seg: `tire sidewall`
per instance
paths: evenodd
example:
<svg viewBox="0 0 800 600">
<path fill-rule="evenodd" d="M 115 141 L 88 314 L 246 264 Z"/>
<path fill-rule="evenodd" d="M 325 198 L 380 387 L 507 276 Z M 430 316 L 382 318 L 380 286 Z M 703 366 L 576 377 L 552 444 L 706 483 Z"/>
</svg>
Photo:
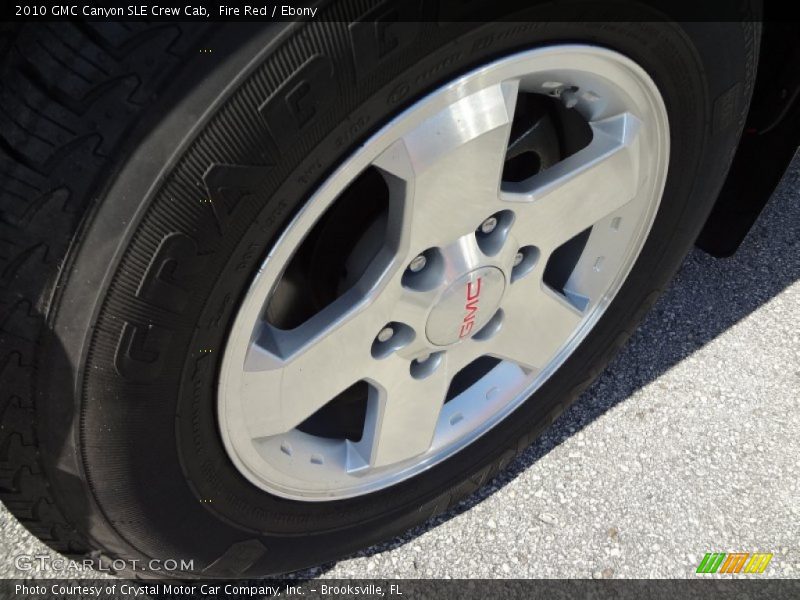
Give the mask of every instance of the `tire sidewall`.
<svg viewBox="0 0 800 600">
<path fill-rule="evenodd" d="M 751 85 L 743 66 L 752 63 L 741 30 L 719 25 L 719 45 L 706 44 L 695 29 L 668 24 L 520 23 L 461 23 L 446 27 L 422 23 L 386 55 L 372 61 L 371 46 L 358 33 L 329 24 L 290 26 L 267 45 L 251 44 L 239 51 L 256 53 L 239 59 L 213 86 L 227 78 L 235 83 L 222 86 L 215 108 L 181 133 L 167 127 L 154 127 L 149 143 L 174 149 L 166 165 L 130 157 L 116 179 L 125 182 L 127 197 L 140 199 L 123 205 L 112 192 L 105 197 L 103 209 L 111 220 L 127 217 L 132 225 L 106 249 L 112 263 L 94 258 L 90 267 L 102 284 L 94 292 L 91 335 L 65 342 L 80 346 L 80 368 L 72 371 L 70 385 L 76 389 L 75 450 L 92 496 L 92 511 L 133 548 L 147 556 L 188 556 L 199 566 L 214 565 L 206 574 L 229 574 L 231 548 L 252 548 L 239 575 L 260 575 L 286 571 L 334 558 L 395 534 L 443 510 L 482 484 L 526 446 L 601 370 L 678 267 L 712 205 L 744 119 Z M 669 115 L 672 149 L 666 191 L 648 240 L 629 277 L 601 320 L 566 363 L 516 413 L 462 452 L 414 479 L 363 497 L 327 503 L 301 503 L 270 496 L 249 483 L 229 461 L 216 426 L 216 379 L 227 333 L 244 292 L 271 245 L 312 192 L 358 144 L 413 101 L 471 69 L 514 52 L 555 43 L 578 41 L 600 45 L 623 53 L 642 66 L 659 86 Z M 296 131 L 273 123 L 265 129 L 272 143 L 263 150 L 232 134 L 224 143 L 240 147 L 237 162 L 223 156 L 210 162 L 262 167 L 255 179 L 263 189 L 242 195 L 221 213 L 189 206 L 198 196 L 171 199 L 163 192 L 173 171 L 179 168 L 212 119 L 224 112 L 247 77 L 256 77 L 260 69 L 272 72 L 262 77 L 266 97 L 279 100 L 302 84 L 310 86 L 315 116 Z M 168 237 L 177 234 L 190 238 L 201 261 L 188 268 L 180 264 L 185 248 L 166 256 L 178 267 L 177 285 L 191 298 L 178 313 L 149 305 L 140 292 Z M 155 377 L 125 376 L 118 367 L 127 325 L 151 327 L 140 340 L 146 357 L 156 353 L 162 363 Z M 63 303 L 56 316 L 58 323 L 86 322 L 87 307 Z M 264 128 L 243 102 L 229 113 Z M 282 71 L 287 83 L 269 90 Z M 193 175 L 207 173 L 208 164 L 194 167 Z M 82 285 L 73 274 L 65 286 Z"/>
</svg>

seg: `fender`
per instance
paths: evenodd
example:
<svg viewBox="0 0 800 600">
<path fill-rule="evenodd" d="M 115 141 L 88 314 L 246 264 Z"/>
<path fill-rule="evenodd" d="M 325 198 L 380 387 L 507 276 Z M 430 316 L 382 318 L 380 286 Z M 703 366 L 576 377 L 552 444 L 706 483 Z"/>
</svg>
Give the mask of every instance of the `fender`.
<svg viewBox="0 0 800 600">
<path fill-rule="evenodd" d="M 744 130 L 726 179 L 710 215 L 696 242 L 699 248 L 715 257 L 728 257 L 735 253 L 780 182 L 800 143 L 800 70 L 796 68 L 800 60 L 800 24 L 792 20 L 782 22 L 770 19 L 763 22 L 762 37 L 756 82 Z"/>
</svg>

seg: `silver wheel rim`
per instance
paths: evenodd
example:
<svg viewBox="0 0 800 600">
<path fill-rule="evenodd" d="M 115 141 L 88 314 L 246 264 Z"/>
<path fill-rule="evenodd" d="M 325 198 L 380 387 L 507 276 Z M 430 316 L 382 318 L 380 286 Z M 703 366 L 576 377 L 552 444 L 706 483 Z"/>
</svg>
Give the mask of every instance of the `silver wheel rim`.
<svg viewBox="0 0 800 600">
<path fill-rule="evenodd" d="M 662 195 L 670 153 L 667 113 L 656 85 L 638 65 L 616 52 L 585 45 L 561 45 L 515 54 L 467 74 L 414 104 L 373 136 L 322 185 L 285 230 L 256 275 L 237 314 L 224 352 L 218 392 L 218 413 L 223 441 L 234 466 L 253 484 L 274 495 L 304 501 L 336 500 L 377 491 L 420 473 L 464 448 L 513 412 L 563 363 L 597 322 L 628 275 L 646 239 Z M 368 167 L 377 167 L 391 192 L 385 242 L 354 286 L 306 322 L 292 330 L 279 330 L 264 320 L 265 308 L 282 273 L 307 234 L 348 184 Z M 536 175 L 515 183 L 500 182 L 515 108 L 520 92 L 555 95 L 586 118 L 593 136 L 586 147 Z M 297 426 L 345 389 L 359 381 L 368 383 L 369 395 L 361 440 L 323 438 L 300 431 Z M 555 250 L 590 227 L 587 242 L 560 293 L 544 283 L 545 266 Z M 500 361 L 475 383 L 445 403 L 446 393 L 455 374 L 483 355 Z"/>
</svg>

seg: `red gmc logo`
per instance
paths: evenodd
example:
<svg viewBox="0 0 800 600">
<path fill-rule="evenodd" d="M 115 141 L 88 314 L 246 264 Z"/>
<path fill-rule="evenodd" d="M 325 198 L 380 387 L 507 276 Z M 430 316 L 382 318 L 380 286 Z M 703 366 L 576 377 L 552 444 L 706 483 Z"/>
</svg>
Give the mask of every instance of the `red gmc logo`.
<svg viewBox="0 0 800 600">
<path fill-rule="evenodd" d="M 481 288 L 481 278 L 479 277 L 473 282 L 469 282 L 466 287 L 466 300 L 465 307 L 466 313 L 462 321 L 460 328 L 459 338 L 462 339 L 470 333 L 474 327 L 474 323 L 478 310 L 478 305 Z"/>
</svg>

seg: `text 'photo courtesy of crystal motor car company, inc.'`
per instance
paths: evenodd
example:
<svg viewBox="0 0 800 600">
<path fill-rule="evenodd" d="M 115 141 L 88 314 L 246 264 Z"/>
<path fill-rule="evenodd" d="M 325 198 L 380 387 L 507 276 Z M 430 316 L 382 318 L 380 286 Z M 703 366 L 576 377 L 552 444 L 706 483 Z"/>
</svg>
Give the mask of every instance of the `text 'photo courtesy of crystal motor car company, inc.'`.
<svg viewBox="0 0 800 600">
<path fill-rule="evenodd" d="M 501 4 L 331 0 L 294 5 L 34 5 L 9 7 L 0 29 L 0 491 L 11 540 L 5 543 L 9 577 L 68 576 L 182 581 L 279 577 L 355 576 L 335 564 L 360 556 L 364 576 L 402 577 L 749 578 L 791 577 L 798 567 L 797 419 L 787 407 L 795 402 L 800 368 L 797 332 L 798 214 L 791 162 L 800 141 L 800 27 L 791 20 L 765 19 L 761 2 L 737 2 L 717 18 L 639 1 Z M 704 353 L 762 306 L 785 310 L 764 350 L 754 337 L 736 338 L 747 359 Z M 735 286 L 767 248 L 779 248 L 748 295 Z M 746 381 L 730 398 L 715 386 L 727 368 Z M 449 536 L 438 558 L 417 546 L 435 535 Z M 699 372 L 664 392 L 684 363 Z M 715 448 L 725 448 L 730 474 L 722 477 Z M 667 533 L 682 513 L 688 538 Z M 558 544 L 575 548 L 575 562 L 552 550 Z M 469 537 L 458 523 L 474 523 L 480 539 Z M 684 443 L 709 456 L 689 458 Z M 785 393 L 762 391 L 778 381 Z"/>
</svg>

